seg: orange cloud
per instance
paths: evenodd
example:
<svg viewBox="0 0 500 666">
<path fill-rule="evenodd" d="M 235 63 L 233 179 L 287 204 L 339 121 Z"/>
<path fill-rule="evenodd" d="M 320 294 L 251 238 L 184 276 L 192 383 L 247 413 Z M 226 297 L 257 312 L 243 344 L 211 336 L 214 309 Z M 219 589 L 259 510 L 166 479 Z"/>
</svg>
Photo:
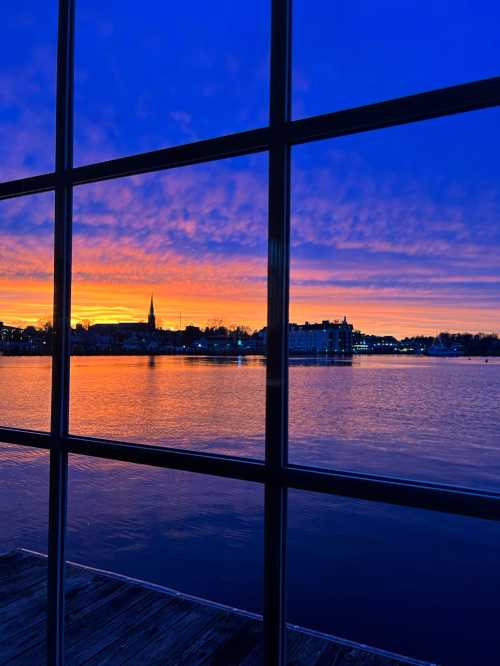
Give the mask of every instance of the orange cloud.
<svg viewBox="0 0 500 666">
<path fill-rule="evenodd" d="M 88 319 L 97 322 L 146 320 L 150 293 L 154 293 L 158 318 L 166 328 L 190 323 L 202 326 L 214 318 L 258 328 L 266 324 L 267 202 L 264 156 L 189 168 L 78 187 L 75 192 L 72 322 Z M 436 333 L 442 329 L 500 331 L 498 241 L 491 223 L 499 209 L 497 195 L 490 189 L 475 203 L 473 220 L 470 206 L 462 208 L 456 203 L 440 206 L 414 185 L 402 191 L 381 179 L 380 188 L 369 178 L 357 178 L 354 198 L 350 180 L 332 186 L 332 172 L 315 169 L 295 176 L 296 199 L 293 216 L 291 320 L 299 322 L 346 317 L 364 331 L 382 334 Z M 33 205 L 28 198 L 9 202 L 12 216 L 27 223 L 27 233 L 17 233 L 24 226 L 5 225 L 0 246 L 0 319 L 10 323 L 34 323 L 51 309 L 52 238 L 51 205 Z"/>
</svg>

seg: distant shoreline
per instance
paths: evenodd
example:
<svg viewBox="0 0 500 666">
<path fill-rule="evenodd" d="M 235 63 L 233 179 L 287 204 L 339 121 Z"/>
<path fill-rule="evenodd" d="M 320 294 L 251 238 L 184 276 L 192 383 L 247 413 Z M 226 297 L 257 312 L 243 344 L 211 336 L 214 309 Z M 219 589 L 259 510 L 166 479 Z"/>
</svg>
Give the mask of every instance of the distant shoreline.
<svg viewBox="0 0 500 666">
<path fill-rule="evenodd" d="M 114 357 L 118 356 L 129 357 L 147 357 L 178 356 L 201 357 L 234 357 L 251 356 L 266 357 L 266 353 L 253 351 L 243 351 L 239 352 L 229 351 L 220 351 L 216 352 L 202 351 L 156 352 L 138 351 L 128 352 L 120 351 L 77 353 L 69 354 L 75 357 Z M 481 354 L 477 353 L 466 354 L 450 357 L 443 357 L 422 353 L 395 351 L 371 351 L 355 352 L 351 355 L 327 353 L 322 354 L 304 353 L 290 353 L 288 358 L 308 358 L 340 360 L 349 360 L 361 356 L 390 356 L 440 358 L 477 358 L 500 357 L 500 353 Z M 51 357 L 52 353 L 26 352 L 10 352 L 0 351 L 0 356 L 11 357 Z"/>
</svg>

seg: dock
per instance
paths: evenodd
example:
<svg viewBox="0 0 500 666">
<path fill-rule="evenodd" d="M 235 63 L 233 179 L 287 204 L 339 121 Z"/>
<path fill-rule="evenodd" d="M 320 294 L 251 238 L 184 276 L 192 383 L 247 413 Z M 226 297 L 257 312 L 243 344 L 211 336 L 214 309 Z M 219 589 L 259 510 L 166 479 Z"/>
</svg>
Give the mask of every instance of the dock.
<svg viewBox="0 0 500 666">
<path fill-rule="evenodd" d="M 209 665 L 220 666 L 255 666 L 263 664 L 262 621 L 260 616 L 184 594 L 171 589 L 73 563 L 66 563 L 66 661 L 67 665 L 158 664 L 193 666 Z M 46 593 L 47 560 L 45 556 L 20 548 L 0 556 L 0 663 L 31 666 L 46 663 Z M 289 624 L 288 629 L 288 664 L 295 666 L 430 666 L 428 662 L 408 658 Z"/>
</svg>

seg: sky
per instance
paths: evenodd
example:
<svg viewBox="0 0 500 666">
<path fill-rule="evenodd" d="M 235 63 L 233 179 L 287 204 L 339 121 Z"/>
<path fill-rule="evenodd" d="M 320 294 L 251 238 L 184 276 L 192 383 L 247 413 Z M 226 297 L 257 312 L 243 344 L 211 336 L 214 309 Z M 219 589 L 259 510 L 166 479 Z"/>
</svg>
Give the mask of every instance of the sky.
<svg viewBox="0 0 500 666">
<path fill-rule="evenodd" d="M 401 336 L 419 333 L 433 335 L 442 330 L 500 332 L 500 135 L 500 112 L 498 108 L 295 147 L 292 153 L 292 242 L 290 319 L 296 322 L 346 318 L 365 332 Z M 260 328 L 266 320 L 267 154 L 261 154 L 75 188 L 72 322 L 138 321 L 146 319 L 150 296 L 154 295 L 158 322 L 164 327 L 222 323 Z M 153 0 L 145 7 L 134 2 L 82 0 L 76 4 L 75 164 L 84 164 L 258 127 L 267 124 L 269 95 L 269 1 L 238 3 L 228 0 L 174 4 Z M 500 48 L 497 37 L 500 7 L 494 0 L 473 3 L 466 0 L 294 1 L 293 117 L 305 117 L 500 74 Z M 25 0 L 2 7 L 4 18 L 0 28 L 0 181 L 53 170 L 55 82 L 56 1 Z M 52 290 L 53 195 L 49 193 L 0 202 L 0 322 L 22 325 L 50 319 Z"/>
</svg>

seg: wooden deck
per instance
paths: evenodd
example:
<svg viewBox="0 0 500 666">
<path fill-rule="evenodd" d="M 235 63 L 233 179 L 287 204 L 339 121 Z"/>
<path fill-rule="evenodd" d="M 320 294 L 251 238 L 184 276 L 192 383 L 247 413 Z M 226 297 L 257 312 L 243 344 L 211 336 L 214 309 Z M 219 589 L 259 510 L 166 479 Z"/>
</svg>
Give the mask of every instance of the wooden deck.
<svg viewBox="0 0 500 666">
<path fill-rule="evenodd" d="M 252 666 L 262 664 L 262 622 L 257 616 L 181 594 L 177 592 L 117 575 L 70 563 L 67 567 L 67 586 L 66 661 L 69 665 L 92 664 L 159 664 L 195 666 L 206 664 L 225 666 L 238 665 Z M 46 581 L 47 561 L 45 557 L 25 550 L 15 550 L 0 557 L 0 663 L 34 665 L 45 664 L 46 598 Z M 424 665 L 421 661 L 408 659 L 291 626 L 288 631 L 288 663 L 295 666 L 385 666 Z"/>
</svg>

